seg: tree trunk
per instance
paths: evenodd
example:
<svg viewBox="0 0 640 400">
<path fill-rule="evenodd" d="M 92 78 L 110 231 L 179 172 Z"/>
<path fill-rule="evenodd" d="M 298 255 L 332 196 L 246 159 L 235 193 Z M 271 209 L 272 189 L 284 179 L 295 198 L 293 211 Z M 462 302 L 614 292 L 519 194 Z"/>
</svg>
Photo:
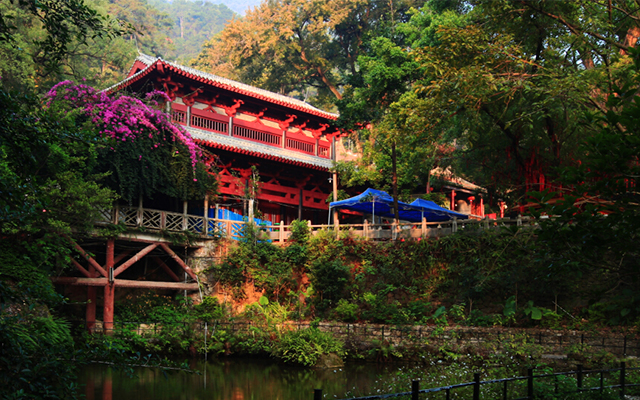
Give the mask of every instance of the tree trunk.
<svg viewBox="0 0 640 400">
<path fill-rule="evenodd" d="M 316 67 L 316 70 L 321 78 L 322 81 L 327 87 L 335 96 L 338 100 L 342 100 L 342 96 L 335 86 L 329 80 L 326 76 L 324 72 L 320 67 Z"/>
<path fill-rule="evenodd" d="M 399 224 L 398 196 L 397 173 L 397 161 L 396 146 L 395 141 L 392 145 L 392 186 L 393 190 L 394 210 L 394 215 L 396 224 Z"/>
</svg>

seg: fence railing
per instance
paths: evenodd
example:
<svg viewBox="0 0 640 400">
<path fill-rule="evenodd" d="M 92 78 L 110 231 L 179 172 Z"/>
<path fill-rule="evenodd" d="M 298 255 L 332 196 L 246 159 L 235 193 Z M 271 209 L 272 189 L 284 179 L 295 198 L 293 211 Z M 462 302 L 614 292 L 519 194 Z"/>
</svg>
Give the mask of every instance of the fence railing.
<svg viewBox="0 0 640 400">
<path fill-rule="evenodd" d="M 509 226 L 526 226 L 533 227 L 537 226 L 537 220 L 527 217 L 494 219 L 481 219 L 453 220 L 441 222 L 429 222 L 424 220 L 420 223 L 393 223 L 373 224 L 366 222 L 362 224 L 324 225 L 313 225 L 307 222 L 312 236 L 323 230 L 333 231 L 337 235 L 344 234 L 374 240 L 419 240 L 425 238 L 435 238 L 445 236 L 464 229 L 475 229 L 486 230 Z M 101 210 L 102 220 L 97 223 L 123 223 L 129 227 L 143 228 L 152 230 L 176 232 L 185 231 L 205 238 L 222 236 L 232 239 L 242 238 L 245 221 L 235 221 L 210 218 L 202 216 L 152 209 L 119 206 L 112 209 Z M 279 243 L 286 243 L 291 235 L 291 226 L 281 223 L 268 226 L 258 226 L 263 233 L 264 239 Z"/>
<path fill-rule="evenodd" d="M 618 391 L 621 396 L 625 395 L 627 388 L 640 387 L 640 373 L 628 375 L 639 368 L 626 368 L 624 361 L 619 368 L 591 370 L 584 370 L 580 364 L 575 371 L 537 374 L 530 368 L 526 376 L 480 381 L 480 374 L 474 374 L 474 381 L 425 389 L 419 389 L 420 381 L 414 381 L 410 392 L 391 393 L 351 398 L 342 400 L 366 400 L 408 397 L 412 399 L 426 398 L 420 394 L 432 394 L 427 398 L 448 399 L 453 395 L 458 398 L 518 400 L 539 398 L 546 393 L 552 393 L 556 396 L 582 392 L 603 391 Z M 423 326 L 397 326 L 362 324 L 342 324 L 320 323 L 317 328 L 346 340 L 361 341 L 366 338 L 394 342 L 396 338 L 408 343 L 437 344 L 447 343 L 464 347 L 471 345 L 480 346 L 484 343 L 513 340 L 514 335 L 522 333 L 528 342 L 542 345 L 553 351 L 576 344 L 589 345 L 593 350 L 600 349 L 623 356 L 640 356 L 640 339 L 639 335 L 618 337 L 610 336 L 591 336 L 584 332 L 574 331 L 567 332 L 529 333 L 523 331 L 489 332 L 473 328 L 439 330 L 435 327 Z M 250 322 L 226 322 L 214 321 L 210 323 L 176 323 L 172 324 L 129 322 L 116 321 L 113 325 L 113 332 L 128 330 L 143 336 L 155 335 L 168 329 L 181 329 L 184 334 L 190 333 L 214 336 L 222 328 L 232 334 L 244 333 L 249 334 L 258 326 Z M 276 326 L 281 330 L 295 330 L 308 329 L 312 324 L 299 322 L 289 322 Z M 104 332 L 101 322 L 86 322 L 93 332 Z M 314 389 L 314 400 L 322 398 L 322 389 Z"/>
<path fill-rule="evenodd" d="M 497 343 L 517 347 L 527 344 L 537 345 L 552 353 L 561 353 L 571 348 L 586 351 L 602 350 L 620 356 L 640 356 L 640 335 L 594 335 L 580 331 L 560 331 L 520 330 L 490 331 L 474 327 L 442 328 L 434 326 L 406 325 L 360 324 L 321 322 L 316 326 L 319 330 L 329 333 L 345 342 L 379 341 L 395 345 L 419 345 L 440 347 L 446 345 L 452 348 L 480 347 Z M 156 322 L 129 322 L 115 321 L 112 330 L 134 330 L 141 335 L 155 334 L 164 329 L 178 328 L 191 331 L 197 334 L 204 334 L 205 323 L 179 323 L 169 326 Z M 233 333 L 249 333 L 258 326 L 252 322 L 236 321 L 213 321 L 208 323 L 210 333 L 220 328 Z M 315 326 L 307 322 L 290 321 L 276 326 L 280 331 L 293 330 L 303 330 Z M 95 331 L 104 332 L 102 324 L 98 321 L 91 324 Z"/>
<path fill-rule="evenodd" d="M 429 222 L 425 219 L 418 223 L 387 223 L 373 224 L 366 221 L 362 224 L 324 225 L 315 225 L 308 223 L 309 228 L 312 235 L 323 230 L 331 230 L 338 234 L 344 234 L 374 240 L 416 240 L 446 236 L 464 229 L 472 229 L 487 230 L 510 226 L 524 226 L 535 227 L 539 222 L 531 217 L 519 217 L 515 218 L 489 219 L 472 218 L 464 220 L 453 219 L 449 221 L 437 222 Z M 282 243 L 287 242 L 291 234 L 291 225 L 278 224 L 263 228 L 271 241 Z"/>
<path fill-rule="evenodd" d="M 213 219 L 201 216 L 166 211 L 153 209 L 129 207 L 121 207 L 117 206 L 112 209 L 101 210 L 102 220 L 97 223 L 98 225 L 108 223 L 118 224 L 121 223 L 128 227 L 135 228 L 142 228 L 154 231 L 184 232 L 186 231 L 204 238 L 209 237 L 218 237 L 223 236 L 232 239 L 236 239 L 241 238 L 245 222 L 219 219 Z"/>
<path fill-rule="evenodd" d="M 429 398 L 451 399 L 452 392 L 459 395 L 466 388 L 469 393 L 465 393 L 463 398 L 477 400 L 484 399 L 521 400 L 539 398 L 556 398 L 560 396 L 585 392 L 599 392 L 601 399 L 605 391 L 616 391 L 621 399 L 625 399 L 628 388 L 640 387 L 640 381 L 638 373 L 629 375 L 630 372 L 639 371 L 639 367 L 627 368 L 625 362 L 621 362 L 619 368 L 591 370 L 583 370 L 582 365 L 578 365 L 576 371 L 540 374 L 536 375 L 531 368 L 527 370 L 527 376 L 480 381 L 480 373 L 474 373 L 474 381 L 452 385 L 425 389 L 420 389 L 420 381 L 414 380 L 411 384 L 411 391 L 350 398 L 341 400 L 367 400 L 406 397 L 410 396 L 411 400 L 426 399 L 420 394 L 428 394 L 443 393 L 439 397 L 430 396 Z M 322 389 L 314 389 L 313 400 L 319 400 L 323 398 Z M 486 390 L 490 385 L 494 386 L 493 390 Z M 587 379 L 595 375 L 596 379 Z M 481 388 L 485 389 L 483 395 Z"/>
</svg>

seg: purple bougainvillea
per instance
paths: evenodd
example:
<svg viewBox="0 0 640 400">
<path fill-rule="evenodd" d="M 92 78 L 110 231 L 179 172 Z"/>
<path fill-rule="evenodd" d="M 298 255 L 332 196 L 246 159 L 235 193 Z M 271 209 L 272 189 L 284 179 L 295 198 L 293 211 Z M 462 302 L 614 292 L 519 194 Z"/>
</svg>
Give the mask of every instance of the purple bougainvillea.
<svg viewBox="0 0 640 400">
<path fill-rule="evenodd" d="M 55 85 L 46 95 L 46 104 L 49 108 L 54 102 L 62 102 L 68 105 L 69 111 L 75 109 L 80 110 L 95 124 L 101 137 L 113 139 L 110 149 L 115 152 L 122 143 L 144 139 L 149 141 L 149 146 L 156 148 L 163 145 L 167 140 L 180 142 L 188 148 L 191 164 L 194 169 L 199 159 L 200 150 L 190 135 L 181 127 L 172 123 L 169 115 L 161 110 L 159 98 L 165 101 L 171 101 L 164 92 L 158 91 L 149 92 L 146 96 L 146 102 L 128 95 L 110 95 L 104 92 L 98 92 L 93 88 L 84 84 L 79 84 L 66 80 Z"/>
</svg>

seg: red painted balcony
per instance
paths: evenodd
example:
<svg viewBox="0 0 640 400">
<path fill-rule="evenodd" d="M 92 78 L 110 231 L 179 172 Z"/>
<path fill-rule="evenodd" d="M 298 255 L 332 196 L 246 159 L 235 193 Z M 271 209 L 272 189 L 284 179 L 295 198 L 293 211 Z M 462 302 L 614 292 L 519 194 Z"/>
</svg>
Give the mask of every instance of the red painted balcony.
<svg viewBox="0 0 640 400">
<path fill-rule="evenodd" d="M 232 119 L 227 116 L 197 109 L 193 107 L 189 108 L 184 105 L 173 103 L 171 113 L 172 121 L 189 128 L 193 128 L 219 135 L 229 136 L 239 139 L 254 142 L 273 147 L 329 160 L 332 158 L 331 151 L 331 143 L 324 138 L 317 140 L 300 133 L 285 131 L 265 125 L 259 122 L 252 122 L 236 118 Z"/>
</svg>

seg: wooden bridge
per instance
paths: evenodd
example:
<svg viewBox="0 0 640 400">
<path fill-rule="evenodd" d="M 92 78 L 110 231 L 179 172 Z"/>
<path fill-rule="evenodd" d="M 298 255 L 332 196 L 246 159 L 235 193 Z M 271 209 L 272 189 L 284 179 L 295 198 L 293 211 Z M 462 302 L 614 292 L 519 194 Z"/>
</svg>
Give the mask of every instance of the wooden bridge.
<svg viewBox="0 0 640 400">
<path fill-rule="evenodd" d="M 463 229 L 478 229 L 485 230 L 494 229 L 505 226 L 537 226 L 537 220 L 527 217 L 492 219 L 471 216 L 465 220 L 453 220 L 442 222 L 430 222 L 425 219 L 420 223 L 387 223 L 373 224 L 366 221 L 360 224 L 313 225 L 308 222 L 311 234 L 315 234 L 322 230 L 333 230 L 337 234 L 341 233 L 372 240 L 419 240 L 425 238 L 436 238 L 446 236 Z M 101 223 L 123 224 L 127 227 L 159 232 L 188 232 L 198 238 L 205 239 L 224 237 L 229 239 L 240 240 L 243 236 L 243 229 L 246 222 L 242 221 L 215 219 L 202 216 L 136 207 L 115 207 L 102 213 L 104 219 Z M 265 238 L 275 243 L 286 243 L 291 235 L 291 226 L 281 222 L 273 225 L 260 225 L 259 228 L 264 232 Z"/>
<path fill-rule="evenodd" d="M 234 240 L 242 239 L 246 222 L 209 218 L 205 216 L 191 215 L 186 212 L 179 213 L 140 207 L 117 207 L 102 211 L 102 220 L 96 224 L 106 226 L 111 224 L 124 225 L 127 229 L 122 234 L 103 237 L 98 235 L 76 239 L 67 238 L 78 253 L 70 260 L 73 268 L 62 276 L 53 278 L 54 283 L 65 286 L 67 291 L 75 295 L 85 297 L 79 290 L 86 288 L 87 307 L 86 312 L 87 327 L 91 332 L 96 328 L 97 304 L 100 299 L 103 309 L 102 315 L 105 333 L 111 331 L 114 321 L 115 288 L 181 291 L 199 290 L 198 276 L 188 264 L 188 251 L 199 251 L 205 249 L 209 241 L 223 237 Z M 417 240 L 442 237 L 463 229 L 486 230 L 507 226 L 536 226 L 536 220 L 518 217 L 514 219 L 481 219 L 453 220 L 445 222 L 429 222 L 425 219 L 420 223 L 398 223 L 371 224 L 366 221 L 362 224 L 338 225 L 308 225 L 313 236 L 321 231 L 330 231 L 338 237 L 345 235 L 372 240 Z M 291 227 L 282 223 L 259 226 L 264 239 L 279 245 L 286 245 L 291 235 Z M 184 238 L 179 245 L 175 243 L 175 234 L 186 234 Z M 97 288 L 103 288 L 104 294 L 98 298 Z"/>
</svg>

